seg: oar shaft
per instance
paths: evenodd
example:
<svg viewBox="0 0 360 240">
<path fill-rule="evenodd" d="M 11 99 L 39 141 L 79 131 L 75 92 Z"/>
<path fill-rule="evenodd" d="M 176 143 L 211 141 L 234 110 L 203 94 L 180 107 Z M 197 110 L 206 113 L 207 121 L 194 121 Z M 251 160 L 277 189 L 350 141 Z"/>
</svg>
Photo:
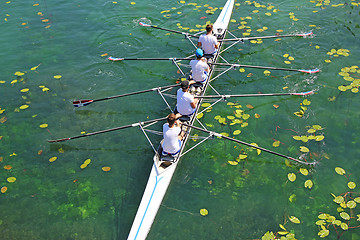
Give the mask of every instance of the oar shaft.
<svg viewBox="0 0 360 240">
<path fill-rule="evenodd" d="M 76 139 L 86 137 L 95 135 L 109 132 L 119 130 L 137 126 L 142 125 L 164 120 L 168 117 L 162 117 L 164 118 L 160 118 L 146 121 L 142 122 L 139 122 L 131 124 L 118 127 L 104 130 L 94 132 L 76 136 L 72 137 L 65 138 L 61 139 L 53 140 L 49 140 L 47 141 L 51 143 L 55 142 L 59 142 Z"/>
<path fill-rule="evenodd" d="M 199 36 L 191 34 L 188 33 L 175 30 L 169 29 L 164 28 L 152 25 L 146 24 L 142 22 L 138 23 L 142 26 L 149 27 L 157 29 L 166 31 L 175 33 L 180 34 L 191 37 L 198 38 L 199 38 Z"/>
<path fill-rule="evenodd" d="M 225 98 L 223 99 L 234 97 L 249 97 L 266 96 L 278 96 L 295 95 L 308 95 L 314 92 L 310 91 L 309 92 L 295 93 L 280 93 L 256 94 L 243 94 L 225 95 L 212 95 L 200 96 L 196 96 L 196 98 Z"/>
<path fill-rule="evenodd" d="M 197 130 L 211 134 L 212 134 L 215 136 L 219 137 L 235 142 L 240 143 L 240 144 L 255 148 L 260 150 L 266 152 L 282 157 L 291 160 L 296 161 L 300 163 L 308 165 L 312 163 L 305 162 L 288 156 L 284 155 L 280 153 L 274 152 L 270 150 L 260 147 L 244 142 L 230 137 L 225 136 L 221 134 L 213 132 L 197 127 L 183 123 L 183 125 L 193 128 Z"/>
<path fill-rule="evenodd" d="M 128 96 L 139 94 L 145 93 L 148 92 L 160 90 L 164 89 L 169 88 L 180 86 L 180 84 L 175 84 L 171 85 L 159 87 L 154 88 L 150 89 L 144 90 L 128 93 L 113 96 L 99 99 L 93 100 L 93 102 L 107 100 L 117 98 Z"/>
<path fill-rule="evenodd" d="M 152 60 L 150 61 L 157 60 L 167 60 L 171 61 L 184 60 L 193 60 L 190 58 L 121 58 L 109 57 L 108 60 L 114 61 L 137 60 L 141 61 Z"/>
<path fill-rule="evenodd" d="M 248 65 L 236 64 L 220 63 L 208 63 L 213 65 L 228 66 L 239 67 L 250 68 L 267 69 L 273 70 L 277 70 L 294 71 L 301 71 L 297 69 L 281 68 L 272 67 L 264 66 Z"/>
<path fill-rule="evenodd" d="M 312 35 L 313 34 L 310 30 L 310 32 L 298 34 L 279 35 L 263 36 L 257 37 L 253 37 L 235 38 L 221 40 L 224 42 L 227 41 L 239 41 L 250 40 L 265 39 L 278 38 L 295 37 L 303 37 Z"/>
</svg>

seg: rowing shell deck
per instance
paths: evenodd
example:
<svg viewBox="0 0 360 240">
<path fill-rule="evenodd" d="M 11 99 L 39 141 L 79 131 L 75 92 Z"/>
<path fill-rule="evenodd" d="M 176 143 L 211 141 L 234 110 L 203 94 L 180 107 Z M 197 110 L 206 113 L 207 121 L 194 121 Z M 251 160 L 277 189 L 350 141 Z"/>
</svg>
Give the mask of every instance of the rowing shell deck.
<svg viewBox="0 0 360 240">
<path fill-rule="evenodd" d="M 128 236 L 128 240 L 135 240 L 146 239 L 166 192 L 181 157 L 190 134 L 191 128 L 187 128 L 182 144 L 180 152 L 172 161 L 164 161 L 160 158 L 162 153 L 156 153 L 154 157 L 154 161 L 150 175 L 140 204 L 129 234 Z M 220 40 L 224 39 L 234 5 L 234 0 L 228 0 L 213 26 L 214 34 Z M 201 92 L 196 95 L 203 96 L 205 93 L 210 81 L 210 79 L 214 70 L 214 65 L 210 71 L 209 76 L 204 87 L 203 87 Z M 201 106 L 202 99 L 200 99 L 195 112 L 188 122 L 191 126 L 194 122 L 200 106 Z M 219 55 L 222 43 L 220 43 L 219 50 L 212 61 L 216 62 Z"/>
</svg>

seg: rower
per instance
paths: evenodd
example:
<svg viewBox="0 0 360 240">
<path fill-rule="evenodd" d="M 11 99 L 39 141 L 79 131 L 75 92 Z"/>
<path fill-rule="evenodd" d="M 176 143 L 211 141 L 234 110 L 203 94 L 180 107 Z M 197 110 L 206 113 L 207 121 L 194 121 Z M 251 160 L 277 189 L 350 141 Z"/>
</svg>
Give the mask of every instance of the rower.
<svg viewBox="0 0 360 240">
<path fill-rule="evenodd" d="M 176 115 L 176 117 L 185 116 L 185 119 L 192 115 L 195 112 L 196 106 L 199 100 L 189 93 L 189 87 L 190 85 L 188 80 L 184 80 L 181 84 L 181 88 L 177 90 L 177 106 L 175 111 Z M 184 119 L 183 117 L 181 118 Z"/>
<path fill-rule="evenodd" d="M 198 41 L 197 46 L 202 48 L 204 52 L 204 57 L 206 57 L 208 59 L 212 59 L 219 48 L 219 42 L 218 42 L 216 37 L 213 34 L 213 26 L 212 24 L 208 24 L 206 27 L 206 31 L 207 33 L 200 36 Z"/>
<path fill-rule="evenodd" d="M 192 79 L 190 82 L 190 84 L 198 83 L 200 84 L 195 84 L 201 86 L 207 80 L 210 69 L 207 63 L 206 62 L 206 58 L 202 57 L 204 56 L 203 50 L 199 48 L 199 49 L 196 50 L 195 54 L 197 58 L 196 60 L 192 60 L 190 61 L 190 65 L 192 69 Z"/>
<path fill-rule="evenodd" d="M 167 118 L 167 122 L 163 126 L 163 137 L 164 139 L 162 145 L 162 155 L 169 155 L 173 156 L 177 155 L 180 151 L 181 147 L 181 141 L 184 135 L 184 134 L 181 130 L 181 122 L 178 120 L 176 120 L 176 116 L 174 113 L 170 113 Z"/>
</svg>

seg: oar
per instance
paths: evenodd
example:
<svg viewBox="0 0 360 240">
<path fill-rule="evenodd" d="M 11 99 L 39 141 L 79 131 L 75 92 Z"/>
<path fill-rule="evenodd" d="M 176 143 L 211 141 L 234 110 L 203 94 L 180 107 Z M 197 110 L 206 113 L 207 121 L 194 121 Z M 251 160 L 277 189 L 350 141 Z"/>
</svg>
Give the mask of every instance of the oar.
<svg viewBox="0 0 360 240">
<path fill-rule="evenodd" d="M 112 61 L 116 61 L 133 60 L 138 60 L 142 61 L 147 60 L 167 60 L 171 61 L 184 60 L 193 60 L 190 58 L 121 58 L 111 57 L 112 56 L 108 57 L 108 60 Z"/>
<path fill-rule="evenodd" d="M 248 97 L 265 96 L 280 96 L 291 95 L 304 96 L 308 95 L 313 94 L 313 91 L 306 91 L 308 92 L 292 93 L 276 93 L 258 94 L 243 94 L 225 95 L 212 95 L 200 96 L 196 96 L 196 98 L 222 98 L 224 99 L 234 97 Z"/>
<path fill-rule="evenodd" d="M 320 71 L 318 68 L 313 69 L 309 70 L 302 69 L 298 69 L 280 68 L 273 67 L 261 66 L 248 65 L 236 64 L 218 63 L 208 63 L 208 64 L 224 66 L 240 67 L 249 68 L 267 69 L 273 70 L 277 70 L 294 71 L 306 73 L 316 73 Z"/>
<path fill-rule="evenodd" d="M 95 102 L 112 99 L 122 97 L 134 95 L 148 92 L 161 90 L 162 89 L 170 88 L 180 86 L 180 84 L 173 84 L 175 85 L 170 85 L 166 86 L 158 87 L 150 89 L 139 91 L 128 93 L 123 94 L 109 97 L 93 100 L 77 100 L 73 101 L 74 108 L 75 107 L 80 107 L 88 105 L 94 102 Z"/>
<path fill-rule="evenodd" d="M 95 135 L 108 132 L 124 129 L 133 127 L 147 124 L 155 122 L 160 121 L 167 119 L 167 117 L 162 117 L 164 118 L 160 118 L 146 121 L 142 122 L 139 122 L 131 124 L 118 127 L 104 130 L 99 131 L 85 134 L 72 137 L 65 138 L 61 139 L 53 140 L 49 140 L 47 141 L 51 143 L 56 142 L 61 142 L 65 141 L 70 140 L 81 138 Z"/>
<path fill-rule="evenodd" d="M 309 32 L 297 34 L 281 35 L 264 36 L 260 37 L 252 37 L 236 38 L 226 39 L 222 40 L 222 42 L 231 41 L 242 41 L 249 40 L 266 39 L 277 38 L 294 37 L 306 37 L 311 35 L 314 33 L 311 31 Z"/>
<path fill-rule="evenodd" d="M 223 135 L 215 132 L 210 131 L 197 127 L 183 123 L 184 126 L 187 126 L 193 128 L 197 130 L 211 134 L 217 137 L 219 137 L 235 142 L 240 143 L 240 144 L 255 148 L 281 157 L 304 164 L 309 165 L 314 164 L 316 163 L 310 163 L 302 161 L 301 160 L 290 157 L 267 149 L 253 145 L 239 140 L 229 137 Z"/>
<path fill-rule="evenodd" d="M 147 24 L 142 22 L 139 22 L 140 25 L 145 27 L 149 27 L 161 30 L 165 30 L 166 31 L 175 33 L 180 34 L 191 37 L 198 38 L 199 38 L 199 36 L 190 34 L 186 32 L 184 32 L 168 29 L 160 27 L 159 27 L 152 25 Z"/>
</svg>

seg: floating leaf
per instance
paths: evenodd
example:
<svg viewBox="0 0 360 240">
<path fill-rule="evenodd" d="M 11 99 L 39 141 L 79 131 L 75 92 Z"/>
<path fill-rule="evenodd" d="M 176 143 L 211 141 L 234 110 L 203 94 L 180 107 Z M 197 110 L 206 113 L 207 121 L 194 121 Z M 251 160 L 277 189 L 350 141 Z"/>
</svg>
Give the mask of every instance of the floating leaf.
<svg viewBox="0 0 360 240">
<path fill-rule="evenodd" d="M 87 164 L 83 164 L 79 167 L 82 169 L 86 168 L 88 165 Z"/>
<path fill-rule="evenodd" d="M 317 136 L 315 137 L 315 141 L 322 141 L 325 137 L 322 135 Z"/>
<path fill-rule="evenodd" d="M 204 114 L 202 113 L 198 113 L 200 114 L 197 114 L 196 118 L 197 116 L 197 120 L 198 119 L 202 118 Z"/>
<path fill-rule="evenodd" d="M 311 180 L 307 180 L 307 182 L 306 180 L 304 184 L 305 188 L 307 188 L 311 189 L 313 185 L 313 182 Z"/>
<path fill-rule="evenodd" d="M 279 224 L 279 227 L 284 230 L 287 231 L 287 229 L 281 224 Z"/>
<path fill-rule="evenodd" d="M 293 139 L 296 140 L 301 140 L 301 137 L 299 136 L 293 136 Z"/>
<path fill-rule="evenodd" d="M 18 107 L 23 110 L 28 108 L 30 106 L 26 105 L 21 105 L 23 106 Z"/>
<path fill-rule="evenodd" d="M 246 120 L 250 118 L 250 115 L 248 114 L 243 114 L 242 117 L 245 121 Z"/>
<path fill-rule="evenodd" d="M 256 118 L 258 118 L 256 119 L 260 118 L 260 114 L 257 114 L 256 112 L 255 117 Z"/>
<path fill-rule="evenodd" d="M 315 224 L 321 226 L 321 225 L 325 225 L 327 223 L 323 220 L 318 220 L 318 222 L 317 220 Z"/>
<path fill-rule="evenodd" d="M 250 109 L 251 109 L 255 108 L 250 104 L 247 104 L 246 107 Z"/>
<path fill-rule="evenodd" d="M 91 160 L 92 159 L 89 159 L 85 160 L 84 164 L 88 164 L 86 165 L 90 164 Z"/>
<path fill-rule="evenodd" d="M 348 230 L 348 225 L 345 223 L 341 223 L 341 225 L 340 225 L 343 230 Z"/>
<path fill-rule="evenodd" d="M 345 201 L 343 200 L 345 200 L 343 196 L 336 196 L 333 201 L 339 204 L 343 202 Z"/>
<path fill-rule="evenodd" d="M 356 197 L 354 200 L 355 202 L 360 203 L 360 197 Z"/>
<path fill-rule="evenodd" d="M 275 104 L 272 106 L 275 108 L 279 108 L 279 105 Z"/>
<path fill-rule="evenodd" d="M 5 193 L 6 192 L 8 188 L 5 186 L 1 188 L 1 193 Z"/>
<path fill-rule="evenodd" d="M 238 165 L 238 162 L 236 161 L 229 161 L 227 162 L 231 165 L 235 165 L 233 166 Z"/>
<path fill-rule="evenodd" d="M 289 173 L 288 175 L 288 179 L 292 182 L 294 182 L 296 179 L 296 175 L 293 173 Z"/>
<path fill-rule="evenodd" d="M 354 189 L 356 187 L 356 183 L 354 182 L 348 182 L 348 186 L 350 189 Z"/>
<path fill-rule="evenodd" d="M 212 104 L 208 103 L 204 103 L 200 105 L 205 108 L 210 106 Z"/>
<path fill-rule="evenodd" d="M 325 220 L 328 219 L 329 215 L 324 213 L 321 214 L 317 216 L 319 217 L 317 218 Z"/>
<path fill-rule="evenodd" d="M 350 220 L 350 215 L 349 214 L 345 212 L 341 212 L 340 214 L 340 218 L 341 217 L 345 220 Z"/>
<path fill-rule="evenodd" d="M 44 128 L 48 127 L 48 124 L 42 124 L 41 123 L 40 128 Z"/>
<path fill-rule="evenodd" d="M 253 148 L 255 147 L 252 148 L 257 150 L 257 154 L 260 155 L 261 154 L 261 150 L 257 148 Z M 258 144 L 256 143 L 251 143 L 251 145 L 258 147 Z"/>
<path fill-rule="evenodd" d="M 293 194 L 289 197 L 289 202 L 295 202 L 296 200 L 296 196 L 297 195 Z"/>
<path fill-rule="evenodd" d="M 311 103 L 312 102 L 306 99 L 302 102 L 304 106 L 305 105 L 310 105 Z"/>
<path fill-rule="evenodd" d="M 29 90 L 29 88 L 23 88 L 25 89 L 21 89 L 20 92 L 28 92 Z"/>
<path fill-rule="evenodd" d="M 322 239 L 323 238 L 329 235 L 329 230 L 325 229 L 322 230 L 318 232 L 318 237 L 319 235 Z"/>
<path fill-rule="evenodd" d="M 352 209 L 356 207 L 356 205 L 357 205 L 355 201 L 348 201 L 350 202 L 346 202 L 348 203 L 346 204 L 348 208 Z"/>
<path fill-rule="evenodd" d="M 306 168 L 300 168 L 300 173 L 304 175 L 304 176 L 308 175 L 309 172 L 308 171 Z"/>
<path fill-rule="evenodd" d="M 5 165 L 4 168 L 5 170 L 9 170 L 13 168 L 12 167 L 11 165 Z"/>
<path fill-rule="evenodd" d="M 312 128 L 307 131 L 309 133 L 315 133 L 316 131 L 317 130 Z"/>
<path fill-rule="evenodd" d="M 233 133 L 233 135 L 239 135 L 241 132 L 241 130 L 235 130 Z"/>
<path fill-rule="evenodd" d="M 101 168 L 103 169 L 102 170 L 106 172 L 110 171 L 111 169 L 111 167 L 105 166 Z"/>
<path fill-rule="evenodd" d="M 298 224 L 300 223 L 300 221 L 297 217 L 293 216 L 290 216 L 289 219 L 291 222 Z"/>
<path fill-rule="evenodd" d="M 206 209 L 200 209 L 200 213 L 203 217 L 204 216 L 208 215 L 208 210 Z"/>
<path fill-rule="evenodd" d="M 338 173 L 340 175 L 344 175 L 346 173 L 345 170 L 339 167 L 336 167 L 335 169 L 336 173 Z"/>
<path fill-rule="evenodd" d="M 280 141 L 274 141 L 272 145 L 274 147 L 279 147 L 280 145 Z"/>
<path fill-rule="evenodd" d="M 16 181 L 16 178 L 14 177 L 11 177 L 7 178 L 7 181 L 10 183 L 12 183 Z"/>
<path fill-rule="evenodd" d="M 241 160 L 247 158 L 247 155 L 241 154 L 239 154 L 239 160 Z"/>
<path fill-rule="evenodd" d="M 278 231 L 280 232 L 276 232 L 281 235 L 285 235 L 289 233 L 290 232 L 284 231 Z"/>
<path fill-rule="evenodd" d="M 57 158 L 57 157 L 51 157 L 49 160 L 49 162 L 53 162 L 58 159 Z"/>
<path fill-rule="evenodd" d="M 310 151 L 307 147 L 303 146 L 300 146 L 300 151 L 306 153 Z"/>
</svg>

